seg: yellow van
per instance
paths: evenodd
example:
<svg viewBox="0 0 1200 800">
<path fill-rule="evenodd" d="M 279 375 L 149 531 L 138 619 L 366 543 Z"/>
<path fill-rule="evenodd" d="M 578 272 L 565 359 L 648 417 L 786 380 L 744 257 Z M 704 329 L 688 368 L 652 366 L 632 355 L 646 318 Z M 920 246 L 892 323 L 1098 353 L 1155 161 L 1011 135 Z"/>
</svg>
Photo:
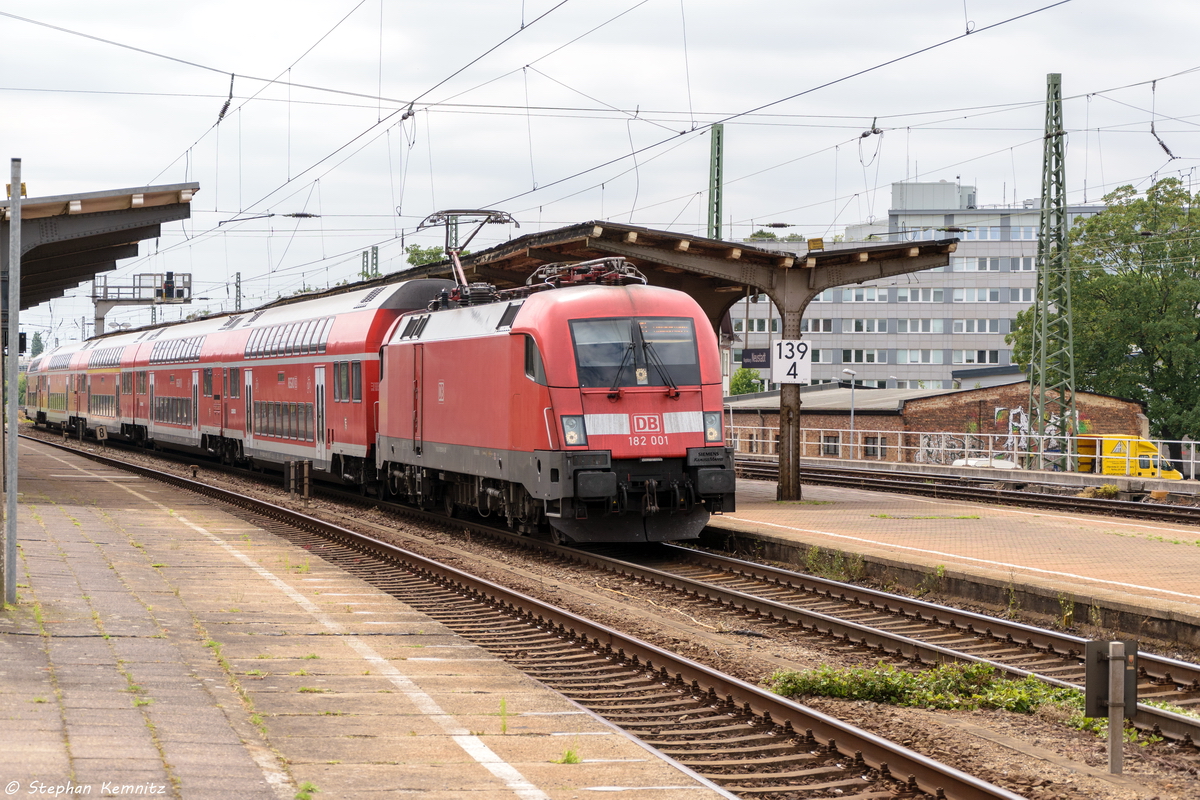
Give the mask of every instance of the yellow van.
<svg viewBox="0 0 1200 800">
<path fill-rule="evenodd" d="M 1079 472 L 1174 480 L 1182 480 L 1183 476 L 1168 460 L 1161 455 L 1157 446 L 1152 442 L 1139 437 L 1107 436 L 1081 437 L 1077 440 Z"/>
</svg>

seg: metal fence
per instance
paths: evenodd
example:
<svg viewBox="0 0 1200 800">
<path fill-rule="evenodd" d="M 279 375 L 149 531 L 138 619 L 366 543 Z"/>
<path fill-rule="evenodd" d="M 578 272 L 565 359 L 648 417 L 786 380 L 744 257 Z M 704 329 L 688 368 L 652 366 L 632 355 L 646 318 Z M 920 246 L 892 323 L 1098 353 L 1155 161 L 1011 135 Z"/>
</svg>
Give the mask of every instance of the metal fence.
<svg viewBox="0 0 1200 800">
<path fill-rule="evenodd" d="M 801 458 L 834 458 L 902 463 L 1051 470 L 1071 438 L 1062 435 L 1044 436 L 1023 432 L 1001 433 L 919 432 L 888 430 L 833 428 L 801 428 L 799 446 Z M 779 428 L 734 424 L 727 415 L 728 442 L 738 454 L 777 456 L 779 449 Z M 1195 479 L 1199 454 L 1194 441 L 1150 440 L 1158 449 L 1162 459 L 1151 457 L 1141 468 L 1154 468 L 1158 474 L 1174 465 L 1187 479 Z M 1183 457 L 1169 462 L 1170 445 L 1177 445 Z M 1142 456 L 1132 454 L 1124 456 L 1129 462 L 1138 461 Z M 1097 437 L 1081 436 L 1076 439 L 1093 440 Z"/>
</svg>

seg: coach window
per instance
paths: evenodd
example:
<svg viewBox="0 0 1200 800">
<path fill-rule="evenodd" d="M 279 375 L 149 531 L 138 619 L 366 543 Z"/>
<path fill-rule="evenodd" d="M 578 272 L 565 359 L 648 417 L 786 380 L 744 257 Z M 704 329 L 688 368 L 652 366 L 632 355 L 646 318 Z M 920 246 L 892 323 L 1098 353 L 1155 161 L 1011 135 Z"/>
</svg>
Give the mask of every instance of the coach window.
<svg viewBox="0 0 1200 800">
<path fill-rule="evenodd" d="M 301 353 L 300 345 L 302 338 L 304 323 L 299 322 L 291 324 L 291 333 L 288 342 L 288 355 L 294 355 Z"/>
<path fill-rule="evenodd" d="M 525 341 L 525 375 L 540 385 L 547 385 L 543 362 L 537 345 L 532 336 L 528 334 L 523 334 Z"/>
<path fill-rule="evenodd" d="M 362 402 L 362 373 L 360 361 L 354 361 L 351 365 L 351 398 L 353 402 Z"/>
<path fill-rule="evenodd" d="M 205 368 L 203 374 L 203 395 L 210 398 L 213 394 L 213 368 Z"/>
<path fill-rule="evenodd" d="M 308 344 L 309 332 L 312 326 L 312 320 L 297 324 L 297 335 L 294 341 L 294 353 L 302 355 L 309 353 Z"/>
<path fill-rule="evenodd" d="M 317 339 L 318 353 L 325 353 L 327 348 L 327 342 L 333 323 L 333 317 L 326 317 L 322 322 L 321 329 Z"/>
<path fill-rule="evenodd" d="M 230 398 L 240 398 L 240 368 L 230 368 L 227 389 L 227 396 Z"/>
<path fill-rule="evenodd" d="M 275 327 L 275 334 L 273 337 L 271 351 L 270 355 L 275 356 L 284 354 L 288 330 L 288 325 L 280 325 Z"/>
<path fill-rule="evenodd" d="M 341 402 L 349 402 L 350 398 L 350 362 L 338 362 L 336 366 L 337 380 L 339 397 L 337 399 Z"/>
</svg>

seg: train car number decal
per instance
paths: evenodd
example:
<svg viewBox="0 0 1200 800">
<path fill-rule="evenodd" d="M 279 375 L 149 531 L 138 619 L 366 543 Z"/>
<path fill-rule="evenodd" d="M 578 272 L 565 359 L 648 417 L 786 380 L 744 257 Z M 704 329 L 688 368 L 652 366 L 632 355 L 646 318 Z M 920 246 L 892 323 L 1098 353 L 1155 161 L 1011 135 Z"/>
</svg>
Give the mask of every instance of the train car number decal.
<svg viewBox="0 0 1200 800">
<path fill-rule="evenodd" d="M 664 435 L 651 435 L 649 436 L 629 436 L 629 442 L 631 446 L 644 446 L 648 445 L 655 446 L 664 446 L 668 444 L 668 437 Z"/>
</svg>

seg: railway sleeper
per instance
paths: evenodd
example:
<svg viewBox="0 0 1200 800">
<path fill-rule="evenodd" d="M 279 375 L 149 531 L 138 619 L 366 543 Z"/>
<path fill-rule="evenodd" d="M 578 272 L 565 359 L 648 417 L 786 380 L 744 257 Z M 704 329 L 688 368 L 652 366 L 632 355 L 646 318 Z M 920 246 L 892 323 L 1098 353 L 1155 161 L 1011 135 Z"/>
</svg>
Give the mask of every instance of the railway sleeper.
<svg viewBox="0 0 1200 800">
<path fill-rule="evenodd" d="M 778 742 L 779 737 L 770 733 L 759 733 L 750 735 L 722 737 L 718 736 L 709 736 L 699 739 L 695 738 L 685 739 L 655 739 L 656 747 L 672 747 L 676 746 L 685 747 L 693 745 L 719 746 L 729 746 L 745 744 L 753 742 L 761 742 L 769 744 Z"/>
<path fill-rule="evenodd" d="M 731 791 L 743 795 L 766 794 L 785 792 L 802 792 L 806 794 L 811 794 L 816 792 L 841 791 L 846 787 L 860 786 L 865 787 L 872 785 L 873 781 L 863 777 L 857 777 L 844 780 L 813 785 L 809 784 L 800 784 L 793 786 L 767 787 L 754 787 L 734 786 L 726 787 Z M 899 796 L 891 792 L 874 795 L 878 797 L 895 798 Z M 869 795 L 856 794 L 848 797 L 854 800 L 861 800 Z"/>
<path fill-rule="evenodd" d="M 684 763 L 688 764 L 686 757 L 690 755 L 702 756 L 767 755 L 774 755 L 791 752 L 798 753 L 803 752 L 803 746 L 795 743 L 782 743 L 753 747 L 740 748 L 736 747 L 717 747 L 707 746 L 699 743 L 694 747 L 657 747 L 663 752 L 676 758 Z"/>
</svg>

